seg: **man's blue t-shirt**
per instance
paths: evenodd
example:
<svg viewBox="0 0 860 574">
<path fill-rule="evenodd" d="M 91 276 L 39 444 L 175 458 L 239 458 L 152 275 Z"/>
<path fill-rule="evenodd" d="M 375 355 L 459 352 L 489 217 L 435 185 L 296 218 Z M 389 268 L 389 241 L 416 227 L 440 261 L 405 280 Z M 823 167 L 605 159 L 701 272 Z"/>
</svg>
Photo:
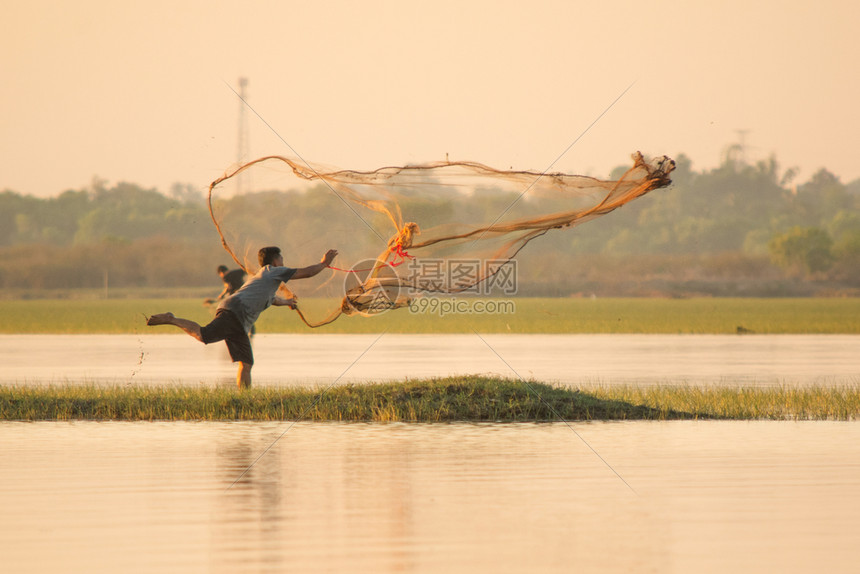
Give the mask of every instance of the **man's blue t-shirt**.
<svg viewBox="0 0 860 574">
<path fill-rule="evenodd" d="M 245 283 L 241 288 L 221 302 L 217 308 L 229 310 L 239 319 L 246 331 L 250 331 L 262 311 L 268 308 L 273 302 L 278 289 L 282 282 L 288 282 L 297 270 L 285 267 L 275 267 L 268 265 L 261 269 Z"/>
</svg>

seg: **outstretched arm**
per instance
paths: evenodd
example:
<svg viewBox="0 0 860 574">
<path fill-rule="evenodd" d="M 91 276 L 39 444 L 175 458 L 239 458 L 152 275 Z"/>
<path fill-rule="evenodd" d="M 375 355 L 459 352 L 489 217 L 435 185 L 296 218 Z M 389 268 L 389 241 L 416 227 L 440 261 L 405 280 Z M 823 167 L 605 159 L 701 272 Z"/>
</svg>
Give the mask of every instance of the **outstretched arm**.
<svg viewBox="0 0 860 574">
<path fill-rule="evenodd" d="M 287 306 L 292 309 L 296 309 L 297 302 L 296 298 L 290 298 L 288 299 L 276 296 L 275 297 L 272 304 L 274 306 Z"/>
<path fill-rule="evenodd" d="M 230 290 L 231 286 L 229 283 L 225 283 L 224 287 L 221 293 L 217 296 L 216 300 L 220 300 L 224 298 L 228 293 L 229 289 Z"/>
<path fill-rule="evenodd" d="M 225 284 L 225 286 L 221 293 L 214 299 L 210 298 L 205 299 L 204 302 L 205 305 L 210 305 L 222 299 L 226 296 L 230 286 L 229 284 Z"/>
<path fill-rule="evenodd" d="M 291 279 L 300 279 L 313 277 L 321 272 L 328 267 L 337 255 L 338 254 L 337 250 L 329 249 L 323 257 L 320 263 L 302 268 L 297 269 Z"/>
</svg>

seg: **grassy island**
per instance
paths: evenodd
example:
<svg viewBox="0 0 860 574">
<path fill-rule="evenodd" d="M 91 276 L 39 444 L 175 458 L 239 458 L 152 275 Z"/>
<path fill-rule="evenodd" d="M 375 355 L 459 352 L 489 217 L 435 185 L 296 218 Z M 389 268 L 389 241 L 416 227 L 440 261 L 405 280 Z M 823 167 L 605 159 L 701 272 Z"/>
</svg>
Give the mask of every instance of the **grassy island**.
<svg viewBox="0 0 860 574">
<path fill-rule="evenodd" d="M 488 422 L 717 419 L 738 420 L 766 419 L 779 420 L 856 420 L 860 414 L 860 387 L 743 388 L 666 386 L 648 387 L 602 387 L 574 389 L 518 380 L 471 376 L 416 380 L 392 383 L 337 385 L 331 388 L 263 387 L 241 391 L 233 388 L 66 385 L 62 386 L 0 386 L 0 420 L 30 421 L 43 420 L 186 421 L 275 420 L 407 422 L 444 422 L 459 421 Z"/>
</svg>

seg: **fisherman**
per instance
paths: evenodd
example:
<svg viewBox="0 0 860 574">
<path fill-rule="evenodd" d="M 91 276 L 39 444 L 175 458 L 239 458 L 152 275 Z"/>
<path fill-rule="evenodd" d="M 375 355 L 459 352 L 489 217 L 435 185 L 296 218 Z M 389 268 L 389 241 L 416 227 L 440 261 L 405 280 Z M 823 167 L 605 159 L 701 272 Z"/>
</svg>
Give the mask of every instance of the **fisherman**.
<svg viewBox="0 0 860 574">
<path fill-rule="evenodd" d="M 214 299 L 209 298 L 205 300 L 205 304 L 209 305 L 226 297 L 236 292 L 243 284 L 245 280 L 245 271 L 241 267 L 230 271 L 226 265 L 218 265 L 217 272 L 222 281 L 224 286 L 220 294 Z"/>
<path fill-rule="evenodd" d="M 147 325 L 174 325 L 196 339 L 206 344 L 224 340 L 233 362 L 238 362 L 237 384 L 239 388 L 249 388 L 251 384 L 251 369 L 254 361 L 249 334 L 260 313 L 272 305 L 296 308 L 296 298 L 284 298 L 276 295 L 280 285 L 290 280 L 314 277 L 327 268 L 338 254 L 337 250 L 332 249 L 326 252 L 320 263 L 297 269 L 285 267 L 280 248 L 275 246 L 259 249 L 258 258 L 261 269 L 245 283 L 238 291 L 222 300 L 217 309 L 215 318 L 208 325 L 202 326 L 192 320 L 176 317 L 170 312 L 153 315 L 147 319 Z"/>
<path fill-rule="evenodd" d="M 244 283 L 246 274 L 244 270 L 239 268 L 230 271 L 226 265 L 218 265 L 217 272 L 223 283 L 224 287 L 219 295 L 214 299 L 210 298 L 204 299 L 204 305 L 208 306 L 234 293 L 241 288 Z M 253 324 L 249 334 L 252 338 L 255 334 L 255 326 Z"/>
</svg>

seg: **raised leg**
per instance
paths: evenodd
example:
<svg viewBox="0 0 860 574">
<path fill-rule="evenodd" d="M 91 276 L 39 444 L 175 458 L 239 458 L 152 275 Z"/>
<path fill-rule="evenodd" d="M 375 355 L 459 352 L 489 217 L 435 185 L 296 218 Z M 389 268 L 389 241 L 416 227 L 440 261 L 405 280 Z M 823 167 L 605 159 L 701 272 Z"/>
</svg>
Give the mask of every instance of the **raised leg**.
<svg viewBox="0 0 860 574">
<path fill-rule="evenodd" d="M 196 339 L 202 342 L 201 328 L 199 324 L 193 321 L 187 319 L 175 317 L 171 312 L 152 315 L 147 320 L 147 325 L 151 326 L 164 325 L 172 325 L 177 327 Z"/>
</svg>

